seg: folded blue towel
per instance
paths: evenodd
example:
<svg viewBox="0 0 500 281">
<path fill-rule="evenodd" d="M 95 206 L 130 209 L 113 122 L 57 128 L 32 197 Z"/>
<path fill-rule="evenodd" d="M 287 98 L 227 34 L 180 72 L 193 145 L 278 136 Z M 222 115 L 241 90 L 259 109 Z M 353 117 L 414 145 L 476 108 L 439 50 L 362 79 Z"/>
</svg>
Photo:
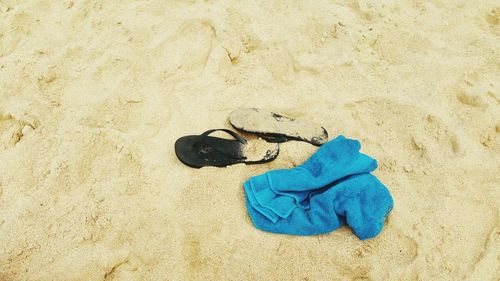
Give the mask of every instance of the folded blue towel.
<svg viewBox="0 0 500 281">
<path fill-rule="evenodd" d="M 274 170 L 251 178 L 244 183 L 247 209 L 252 220 L 257 228 L 268 232 L 299 235 L 312 235 L 330 232 L 345 224 L 349 225 L 356 235 L 362 240 L 374 237 L 381 231 L 386 217 L 393 207 L 393 200 L 387 188 L 374 176 L 369 173 L 377 168 L 377 161 L 368 156 L 359 152 L 360 146 L 358 141 L 339 136 L 323 145 L 303 164 L 291 169 Z"/>
</svg>

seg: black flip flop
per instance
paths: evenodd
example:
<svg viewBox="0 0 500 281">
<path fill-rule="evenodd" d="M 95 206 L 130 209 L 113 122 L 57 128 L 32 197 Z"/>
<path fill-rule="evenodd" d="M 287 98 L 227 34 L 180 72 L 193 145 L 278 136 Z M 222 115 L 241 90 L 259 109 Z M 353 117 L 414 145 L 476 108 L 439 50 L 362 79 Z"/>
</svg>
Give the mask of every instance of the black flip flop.
<svg viewBox="0 0 500 281">
<path fill-rule="evenodd" d="M 255 134 L 268 141 L 277 143 L 284 142 L 291 140 L 296 140 L 308 142 L 316 146 L 320 146 L 328 141 L 328 132 L 321 126 L 311 122 L 303 120 L 295 119 L 281 115 L 275 113 L 254 108 L 241 108 L 230 113 L 229 120 L 233 127 L 244 132 Z"/>
<path fill-rule="evenodd" d="M 261 159 L 255 160 L 250 160 L 245 154 L 245 149 L 248 145 L 248 141 L 231 130 L 223 129 L 213 129 L 205 132 L 200 135 L 191 135 L 182 137 L 177 140 L 175 144 L 175 151 L 179 160 L 186 165 L 195 168 L 200 168 L 206 166 L 224 167 L 230 165 L 241 163 L 250 164 L 257 164 L 269 162 L 275 159 L 280 151 L 278 145 L 273 149 L 268 149 Z M 212 132 L 222 131 L 227 133 L 232 136 L 235 140 L 221 138 L 209 136 Z"/>
</svg>

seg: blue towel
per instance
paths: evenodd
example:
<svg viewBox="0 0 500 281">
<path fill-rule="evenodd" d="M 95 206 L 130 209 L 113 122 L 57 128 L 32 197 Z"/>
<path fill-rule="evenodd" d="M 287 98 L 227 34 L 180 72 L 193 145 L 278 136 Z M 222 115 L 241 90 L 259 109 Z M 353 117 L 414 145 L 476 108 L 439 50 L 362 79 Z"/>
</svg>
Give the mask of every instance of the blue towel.
<svg viewBox="0 0 500 281">
<path fill-rule="evenodd" d="M 393 200 L 387 188 L 374 176 L 369 173 L 377 168 L 377 161 L 368 156 L 359 152 L 360 146 L 358 141 L 340 136 L 322 145 L 304 164 L 291 169 L 273 170 L 251 178 L 244 183 L 247 209 L 254 224 L 258 229 L 270 232 L 297 235 L 316 235 L 330 232 L 345 224 L 349 225 L 356 235 L 362 240 L 374 237 L 381 231 L 386 217 L 393 207 Z"/>
</svg>

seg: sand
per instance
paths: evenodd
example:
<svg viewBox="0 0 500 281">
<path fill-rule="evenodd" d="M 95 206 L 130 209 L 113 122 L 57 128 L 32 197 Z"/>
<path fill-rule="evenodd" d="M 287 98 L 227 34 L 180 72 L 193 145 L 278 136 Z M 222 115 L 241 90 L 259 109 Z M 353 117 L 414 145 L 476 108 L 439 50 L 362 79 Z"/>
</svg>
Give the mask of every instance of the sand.
<svg viewBox="0 0 500 281">
<path fill-rule="evenodd" d="M 307 1 L 260 1 L 256 3 L 229 1 L 30 1 L 0 0 L 0 280 L 436 280 L 498 280 L 500 276 L 500 107 L 500 4 L 496 1 Z M 322 124 L 333 137 L 341 134 L 362 141 L 362 151 L 376 158 L 380 165 L 375 175 L 388 186 L 396 204 L 382 233 L 374 239 L 361 241 L 346 227 L 325 236 L 297 237 L 269 234 L 255 229 L 246 213 L 242 183 L 251 176 L 273 169 L 297 166 L 318 148 L 303 142 L 283 143 L 278 160 L 263 165 L 192 169 L 177 161 L 173 148 L 174 141 L 183 135 L 200 133 L 211 128 L 231 128 L 226 118 L 235 107 L 256 107 Z"/>
</svg>

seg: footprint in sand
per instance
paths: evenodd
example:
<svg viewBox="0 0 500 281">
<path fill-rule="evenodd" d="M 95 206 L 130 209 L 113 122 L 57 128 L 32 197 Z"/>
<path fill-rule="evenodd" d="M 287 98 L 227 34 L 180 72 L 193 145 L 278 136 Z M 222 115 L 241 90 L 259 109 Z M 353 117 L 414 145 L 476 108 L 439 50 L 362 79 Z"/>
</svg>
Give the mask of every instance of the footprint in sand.
<svg viewBox="0 0 500 281">
<path fill-rule="evenodd" d="M 369 97 L 344 106 L 350 110 L 352 115 L 363 129 L 376 140 L 384 154 L 380 158 L 388 153 L 392 153 L 394 158 L 398 161 L 411 163 L 422 160 L 429 161 L 438 161 L 458 154 L 461 150 L 459 141 L 457 137 L 443 122 L 440 118 L 422 108 L 416 106 L 403 104 L 398 102 L 383 98 L 375 97 Z M 409 159 L 401 159 L 400 152 L 412 151 L 413 162 Z"/>
<path fill-rule="evenodd" d="M 28 15 L 24 13 L 16 13 L 10 17 L 10 20 L 0 22 L 0 57 L 6 56 L 14 52 L 31 33 L 35 22 L 33 18 Z M 13 9 L 5 5 L 0 2 L 0 10 L 2 10 L 6 13 L 13 13 Z"/>
<path fill-rule="evenodd" d="M 490 33 L 497 36 L 500 35 L 500 6 L 491 6 L 487 7 L 478 13 L 475 19 L 476 25 L 482 30 Z"/>
<path fill-rule="evenodd" d="M 0 116 L 0 151 L 13 147 L 19 142 L 20 142 L 23 136 L 27 134 L 35 128 L 31 125 L 26 123 L 9 115 L 5 116 Z"/>
<path fill-rule="evenodd" d="M 182 73 L 194 71 L 197 72 L 203 70 L 207 63 L 213 47 L 213 43 L 216 36 L 216 30 L 209 22 L 194 20 L 183 22 L 172 35 L 166 37 L 160 34 L 153 39 L 151 44 L 153 48 L 152 53 L 158 57 L 157 63 L 157 67 L 162 69 L 166 78 Z"/>
<path fill-rule="evenodd" d="M 495 7 L 488 11 L 485 17 L 486 22 L 490 25 L 492 26 L 496 26 L 499 25 L 500 21 L 500 7 Z"/>
<path fill-rule="evenodd" d="M 465 105 L 478 108 L 485 108 L 488 106 L 479 95 L 476 95 L 464 93 L 460 93 L 456 95 L 459 102 Z"/>
<path fill-rule="evenodd" d="M 189 279 L 193 280 L 193 278 L 197 280 L 202 277 L 209 279 L 217 279 L 217 273 L 221 270 L 222 262 L 221 260 L 214 256 L 203 246 L 208 244 L 206 235 L 201 234 L 187 233 L 184 237 L 182 244 L 182 252 L 184 256 L 184 259 L 187 264 L 188 268 Z M 212 278 L 207 278 L 207 275 L 213 275 Z"/>
<path fill-rule="evenodd" d="M 226 19 L 229 24 L 228 29 L 223 31 L 224 33 L 234 35 L 232 34 L 236 34 L 240 35 L 234 38 L 230 37 L 221 43 L 227 51 L 233 63 L 237 62 L 239 57 L 252 52 L 256 49 L 261 47 L 261 42 L 254 33 L 251 32 L 248 27 L 249 27 L 251 23 L 251 19 L 240 14 L 232 9 L 228 9 Z"/>
<path fill-rule="evenodd" d="M 456 86 L 450 90 L 450 98 L 454 110 L 451 111 L 454 116 L 460 123 L 470 137 L 484 148 L 500 153 L 500 138 L 498 124 L 498 111 L 496 108 L 500 102 L 498 96 L 499 87 L 498 83 L 493 75 L 478 75 L 479 70 L 475 70 L 468 74 L 461 85 Z"/>
</svg>

